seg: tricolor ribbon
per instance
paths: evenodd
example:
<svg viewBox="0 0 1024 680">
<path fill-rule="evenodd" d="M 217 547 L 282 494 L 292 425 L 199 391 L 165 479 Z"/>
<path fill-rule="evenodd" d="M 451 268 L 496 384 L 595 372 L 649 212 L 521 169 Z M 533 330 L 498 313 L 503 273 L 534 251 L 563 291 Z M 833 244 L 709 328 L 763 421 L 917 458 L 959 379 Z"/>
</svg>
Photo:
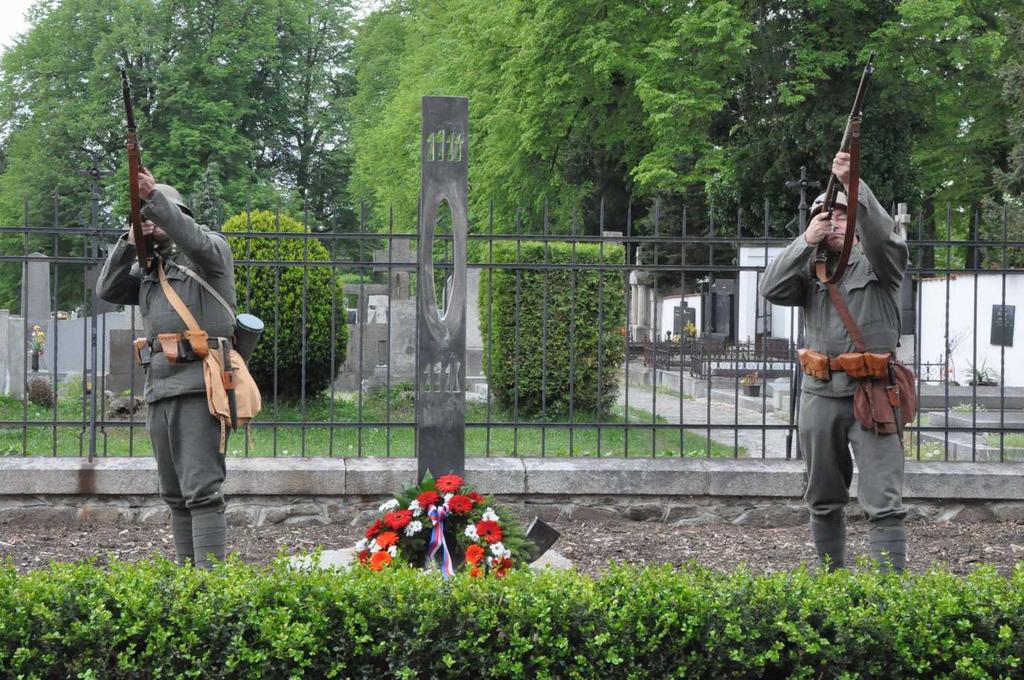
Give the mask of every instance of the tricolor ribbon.
<svg viewBox="0 0 1024 680">
<path fill-rule="evenodd" d="M 454 575 L 454 568 L 451 556 L 444 535 L 444 521 L 448 514 L 448 508 L 435 505 L 429 508 L 428 515 L 433 525 L 428 549 L 427 562 L 431 562 L 440 548 L 441 552 L 441 569 L 442 575 L 445 580 Z"/>
</svg>

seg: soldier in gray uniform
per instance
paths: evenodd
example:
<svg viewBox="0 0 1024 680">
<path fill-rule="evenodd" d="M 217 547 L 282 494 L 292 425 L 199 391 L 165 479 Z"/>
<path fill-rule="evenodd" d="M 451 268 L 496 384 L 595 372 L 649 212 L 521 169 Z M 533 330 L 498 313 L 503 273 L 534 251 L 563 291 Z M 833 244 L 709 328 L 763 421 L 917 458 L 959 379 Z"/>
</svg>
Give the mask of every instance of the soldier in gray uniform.
<svg viewBox="0 0 1024 680">
<path fill-rule="evenodd" d="M 227 471 L 221 449 L 221 423 L 209 413 L 202 360 L 168 362 L 157 339 L 159 334 L 185 332 L 186 324 L 171 305 L 162 288 L 155 266 L 146 274 L 138 265 L 131 229 L 111 249 L 97 282 L 98 295 L 113 304 L 138 305 L 152 353 L 145 381 L 145 396 L 148 406 L 147 426 L 157 461 L 161 496 L 170 508 L 177 563 L 209 568 L 212 558 L 224 559 L 226 527 L 224 512 L 225 502 L 221 488 Z M 236 299 L 231 250 L 224 236 L 194 221 L 190 211 L 175 188 L 157 183 L 147 171 L 139 174 L 139 194 L 146 202 L 142 212 L 144 234 L 152 235 L 157 256 L 162 260 L 169 283 L 210 337 L 233 337 L 234 317 L 204 287 L 185 272 L 181 265 L 202 277 L 233 309 Z"/>
<path fill-rule="evenodd" d="M 898 434 L 878 434 L 861 426 L 852 413 L 857 380 L 834 368 L 828 381 L 805 374 L 801 399 L 798 432 L 808 476 L 805 498 L 811 514 L 811 529 L 819 559 L 837 569 L 845 566 L 845 507 L 848 502 L 853 470 L 850 447 L 856 460 L 858 473 L 858 500 L 869 521 L 871 555 L 885 569 L 904 570 L 906 558 L 905 510 L 901 502 L 905 455 Z M 908 245 L 894 229 L 894 223 L 864 181 L 860 181 L 857 211 L 858 242 L 854 247 L 846 273 L 838 285 L 851 314 L 863 334 L 867 352 L 894 353 L 900 333 L 900 287 L 908 259 Z M 803 307 L 807 347 L 831 358 L 854 351 L 853 342 L 829 298 L 826 288 L 813 274 L 811 262 L 816 246 L 823 241 L 833 260 L 842 247 L 846 223 L 846 199 L 841 193 L 831 223 L 824 211 L 813 218 L 807 228 L 767 268 L 761 283 L 761 294 L 772 304 Z M 833 161 L 833 172 L 847 189 L 849 180 L 849 155 L 840 151 Z"/>
</svg>

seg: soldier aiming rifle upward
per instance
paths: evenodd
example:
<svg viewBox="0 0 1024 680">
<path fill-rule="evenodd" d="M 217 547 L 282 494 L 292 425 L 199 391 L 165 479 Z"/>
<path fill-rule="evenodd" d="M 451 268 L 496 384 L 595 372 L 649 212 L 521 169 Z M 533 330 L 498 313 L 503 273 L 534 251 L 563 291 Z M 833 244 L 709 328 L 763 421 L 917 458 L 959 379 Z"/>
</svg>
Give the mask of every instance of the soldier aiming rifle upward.
<svg viewBox="0 0 1024 680">
<path fill-rule="evenodd" d="M 901 438 L 903 424 L 913 417 L 913 381 L 893 358 L 900 332 L 900 288 L 909 253 L 891 218 L 859 176 L 860 115 L 872 66 L 868 60 L 840 152 L 834 156 L 828 189 L 814 200 L 811 221 L 805 230 L 769 265 L 761 282 L 761 294 L 773 304 L 802 307 L 806 326 L 806 346 L 797 352 L 804 377 L 799 413 L 798 434 L 808 473 L 805 499 L 810 509 L 812 534 L 820 561 L 833 569 L 845 566 L 845 507 L 848 502 L 853 469 L 851 446 L 859 474 L 858 500 L 869 521 L 871 555 L 885 568 L 904 570 L 906 561 L 905 509 L 902 504 L 904 457 Z"/>
</svg>

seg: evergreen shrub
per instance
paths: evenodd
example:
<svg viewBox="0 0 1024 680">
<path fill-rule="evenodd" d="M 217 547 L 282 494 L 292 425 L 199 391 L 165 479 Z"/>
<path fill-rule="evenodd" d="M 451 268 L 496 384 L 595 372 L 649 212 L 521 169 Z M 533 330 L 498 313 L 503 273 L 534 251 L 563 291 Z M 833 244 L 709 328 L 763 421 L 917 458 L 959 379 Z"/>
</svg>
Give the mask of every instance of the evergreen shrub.
<svg viewBox="0 0 1024 680">
<path fill-rule="evenodd" d="M 12 564 L 0 565 L 0 678 L 434 678 L 1021 678 L 1024 653 L 1024 567 L 1005 577 L 986 566 L 963 578 L 935 569 L 923 575 L 883 576 L 871 571 L 816 574 L 803 570 L 759 576 L 741 570 L 725 575 L 699 567 L 638 569 L 617 567 L 598 579 L 571 572 L 514 571 L 505 579 L 458 576 L 445 583 L 438 574 L 404 567 L 382 570 L 294 571 L 283 561 L 267 569 L 230 561 L 210 571 L 180 568 L 163 559 L 132 563 L 58 565 L 20 575 Z"/>
<path fill-rule="evenodd" d="M 275 326 L 276 330 L 277 394 L 284 399 L 297 399 L 301 396 L 303 361 L 305 365 L 306 396 L 315 395 L 329 386 L 333 377 L 331 336 L 332 312 L 332 289 L 336 286 L 338 309 L 335 313 L 334 370 L 341 366 L 346 356 L 348 333 L 340 282 L 331 280 L 336 276 L 332 267 L 249 265 L 235 264 L 235 278 L 239 311 L 253 313 L 265 322 L 265 330 L 249 363 L 250 372 L 265 395 L 272 395 L 275 383 Z M 250 260 L 306 262 L 326 262 L 331 259 L 328 250 L 316 239 L 239 237 L 228 237 L 235 261 Z M 302 223 L 281 214 L 279 226 L 275 214 L 269 211 L 253 211 L 248 221 L 245 212 L 234 216 L 223 224 L 223 232 L 303 233 Z M 306 323 L 302 324 L 302 303 L 304 294 L 306 298 Z M 303 353 L 303 330 L 305 330 L 305 349 Z"/>
<path fill-rule="evenodd" d="M 607 413 L 616 400 L 619 375 L 625 356 L 625 283 L 623 270 L 597 270 L 586 265 L 624 263 L 624 248 L 614 245 L 547 243 L 523 240 L 518 248 L 512 241 L 494 244 L 493 263 L 524 265 L 516 269 L 482 269 L 478 300 L 484 348 L 483 365 L 490 386 L 499 404 L 512 409 L 518 400 L 519 414 L 530 417 L 545 412 L 552 415 L 568 413 L 571 398 L 574 411 Z M 583 265 L 577 268 L 530 269 L 528 265 L 543 262 Z"/>
</svg>

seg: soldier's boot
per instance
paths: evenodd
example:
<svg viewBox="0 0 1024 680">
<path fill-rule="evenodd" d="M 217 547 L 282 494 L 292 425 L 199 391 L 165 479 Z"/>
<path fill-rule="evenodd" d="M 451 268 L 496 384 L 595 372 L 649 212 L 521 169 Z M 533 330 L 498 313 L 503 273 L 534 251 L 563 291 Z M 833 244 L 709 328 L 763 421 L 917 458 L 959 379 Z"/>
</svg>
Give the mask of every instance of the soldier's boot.
<svg viewBox="0 0 1024 680">
<path fill-rule="evenodd" d="M 192 526 L 193 544 L 196 567 L 207 569 L 212 568 L 212 559 L 223 560 L 225 555 L 226 529 L 226 523 L 223 506 L 212 508 L 201 508 L 192 510 Z"/>
<path fill-rule="evenodd" d="M 177 565 L 182 566 L 194 562 L 192 516 L 190 511 L 185 508 L 171 508 L 171 528 L 174 541 Z"/>
<path fill-rule="evenodd" d="M 879 569 L 883 574 L 890 571 L 903 572 L 906 566 L 906 532 L 902 519 L 894 521 L 890 520 L 882 520 L 872 524 L 870 534 L 870 548 L 871 556 L 879 565 Z"/>
<path fill-rule="evenodd" d="M 831 571 L 845 568 L 846 528 L 843 510 L 839 509 L 823 515 L 811 513 L 811 531 L 820 563 Z"/>
</svg>

